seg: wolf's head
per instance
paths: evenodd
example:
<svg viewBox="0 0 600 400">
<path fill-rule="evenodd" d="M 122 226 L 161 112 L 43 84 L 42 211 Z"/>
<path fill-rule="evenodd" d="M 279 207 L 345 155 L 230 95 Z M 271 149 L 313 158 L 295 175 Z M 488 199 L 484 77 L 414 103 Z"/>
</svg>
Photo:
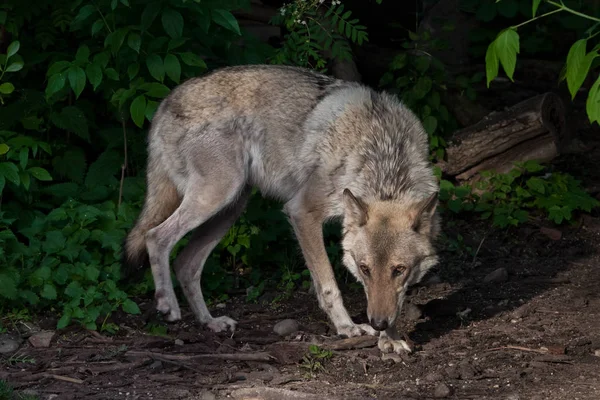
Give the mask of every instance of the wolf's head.
<svg viewBox="0 0 600 400">
<path fill-rule="evenodd" d="M 420 281 L 429 269 L 437 263 L 438 259 L 432 242 L 439 232 L 438 216 L 436 212 L 437 202 L 437 192 L 422 200 L 375 201 L 369 204 L 354 196 L 349 189 L 345 189 L 343 194 L 345 211 L 344 216 L 344 237 L 342 243 L 344 251 L 344 264 L 364 286 L 368 303 L 367 312 L 371 326 L 376 330 L 383 331 L 394 324 L 399 313 L 408 287 Z"/>
</svg>

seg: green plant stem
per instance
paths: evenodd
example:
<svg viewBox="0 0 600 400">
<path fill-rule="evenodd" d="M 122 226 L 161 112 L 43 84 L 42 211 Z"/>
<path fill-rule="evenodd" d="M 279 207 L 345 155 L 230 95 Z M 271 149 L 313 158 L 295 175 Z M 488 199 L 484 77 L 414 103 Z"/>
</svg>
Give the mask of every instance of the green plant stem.
<svg viewBox="0 0 600 400">
<path fill-rule="evenodd" d="M 96 9 L 100 15 L 106 27 L 110 34 L 112 31 L 109 25 L 102 12 L 96 3 L 94 3 L 94 5 L 96 8 Z"/>
<path fill-rule="evenodd" d="M 517 25 L 512 26 L 511 28 L 514 29 L 518 29 L 518 28 L 536 20 L 540 19 L 559 12 L 564 11 L 562 10 L 564 9 L 560 8 L 537 16 L 527 21 L 521 23 Z"/>
<path fill-rule="evenodd" d="M 560 4 L 550 0 L 547 0 L 547 3 L 555 6 L 560 8 L 561 11 L 565 11 L 573 14 L 583 18 L 598 22 L 600 22 L 600 18 L 598 18 L 579 12 L 568 7 L 563 4 Z"/>
</svg>

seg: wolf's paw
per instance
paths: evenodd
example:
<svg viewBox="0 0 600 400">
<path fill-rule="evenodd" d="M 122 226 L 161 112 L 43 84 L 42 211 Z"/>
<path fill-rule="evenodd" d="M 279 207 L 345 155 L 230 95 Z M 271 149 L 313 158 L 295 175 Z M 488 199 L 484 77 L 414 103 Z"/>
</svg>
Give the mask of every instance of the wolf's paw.
<svg viewBox="0 0 600 400">
<path fill-rule="evenodd" d="M 378 346 L 381 351 L 385 353 L 389 353 L 393 352 L 399 354 L 403 352 L 407 352 L 409 353 L 413 351 L 408 344 L 403 340 L 395 340 L 385 335 L 381 335 L 378 342 Z"/>
<path fill-rule="evenodd" d="M 229 330 L 233 333 L 237 324 L 236 321 L 226 316 L 222 316 L 220 317 L 214 318 L 205 325 L 210 329 L 216 333 Z"/>
<path fill-rule="evenodd" d="M 345 336 L 349 338 L 358 336 L 367 335 L 377 336 L 379 333 L 368 324 L 354 324 L 352 325 L 347 325 L 340 327 L 337 331 L 338 335 Z"/>
<path fill-rule="evenodd" d="M 181 319 L 181 312 L 174 292 L 169 293 L 161 290 L 157 290 L 155 295 L 156 303 L 156 309 L 164 315 L 166 320 L 170 322 L 176 321 Z"/>
</svg>

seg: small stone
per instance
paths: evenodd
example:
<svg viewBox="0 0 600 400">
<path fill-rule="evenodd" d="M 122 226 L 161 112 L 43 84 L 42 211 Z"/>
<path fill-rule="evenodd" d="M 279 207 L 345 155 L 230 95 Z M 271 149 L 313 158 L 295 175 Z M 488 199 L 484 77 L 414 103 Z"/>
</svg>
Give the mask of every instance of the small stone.
<svg viewBox="0 0 600 400">
<path fill-rule="evenodd" d="M 599 357 L 600 357 L 600 349 L 598 349 L 594 351 L 594 356 Z"/>
<path fill-rule="evenodd" d="M 281 336 L 286 336 L 295 332 L 299 330 L 299 324 L 296 320 L 292 319 L 286 319 L 279 322 L 274 326 L 273 331 Z"/>
<path fill-rule="evenodd" d="M 562 236 L 562 232 L 559 230 L 551 228 L 543 227 L 541 229 L 540 227 L 540 232 L 552 240 L 556 241 L 560 240 Z"/>
<path fill-rule="evenodd" d="M 50 343 L 55 334 L 55 331 L 43 331 L 35 334 L 29 337 L 29 342 L 33 347 L 40 348 L 46 348 L 50 346 Z"/>
<path fill-rule="evenodd" d="M 422 313 L 421 308 L 417 305 L 410 303 L 406 306 L 405 314 L 406 318 L 410 321 L 415 321 L 420 319 L 422 315 Z"/>
<path fill-rule="evenodd" d="M 204 391 L 199 397 L 200 400 L 216 400 L 216 395 L 209 391 Z"/>
<path fill-rule="evenodd" d="M 0 338 L 0 354 L 5 354 L 12 353 L 18 349 L 19 347 L 19 342 L 16 340 L 11 338 L 6 335 L 1 335 Z"/>
<path fill-rule="evenodd" d="M 444 379 L 442 374 L 438 372 L 434 372 L 427 374 L 424 378 L 425 381 L 430 382 L 436 382 L 440 381 Z"/>
<path fill-rule="evenodd" d="M 182 346 L 184 345 L 184 341 L 180 339 L 175 339 L 174 344 L 178 346 Z"/>
<path fill-rule="evenodd" d="M 155 361 L 148 367 L 152 370 L 162 369 L 162 362 L 157 360 L 158 361 Z"/>
<path fill-rule="evenodd" d="M 506 269 L 504 268 L 499 268 L 487 274 L 483 280 L 484 283 L 497 283 L 504 282 L 508 280 L 508 273 Z"/>
<path fill-rule="evenodd" d="M 223 309 L 226 308 L 226 304 L 222 303 L 219 303 L 215 305 L 215 308 L 219 309 Z"/>
<path fill-rule="evenodd" d="M 457 368 L 452 366 L 451 367 L 447 367 L 445 370 L 447 376 L 451 379 L 458 379 L 460 378 L 460 374 Z"/>
<path fill-rule="evenodd" d="M 448 397 L 451 393 L 451 389 L 445 384 L 443 383 L 439 383 L 436 387 L 434 391 L 434 397 L 437 398 L 444 398 Z"/>
</svg>

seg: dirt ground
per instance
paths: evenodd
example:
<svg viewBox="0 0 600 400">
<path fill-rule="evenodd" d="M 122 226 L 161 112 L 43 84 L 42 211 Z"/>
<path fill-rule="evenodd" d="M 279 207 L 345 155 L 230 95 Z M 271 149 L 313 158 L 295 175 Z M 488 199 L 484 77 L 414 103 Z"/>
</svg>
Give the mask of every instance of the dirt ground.
<svg viewBox="0 0 600 400">
<path fill-rule="evenodd" d="M 142 327 L 156 317 L 149 299 L 141 303 L 143 316 L 121 316 L 119 332 L 111 338 L 76 328 L 54 333 L 48 347 L 34 347 L 27 338 L 39 330 L 54 330 L 56 320 L 48 318 L 20 324 L 3 338 L 17 339 L 21 345 L 15 354 L 2 356 L 0 379 L 7 381 L 19 392 L 36 394 L 41 399 L 303 399 L 500 399 L 505 400 L 580 399 L 600 399 L 600 219 L 597 214 L 579 215 L 574 225 L 547 232 L 549 225 L 539 222 L 503 231 L 490 228 L 489 223 L 473 222 L 444 226 L 449 232 L 462 234 L 465 244 L 477 249 L 475 256 L 441 248 L 442 262 L 409 297 L 399 323 L 416 350 L 399 356 L 382 356 L 373 337 L 345 340 L 335 337 L 313 294 L 299 292 L 277 304 L 251 304 L 238 297 L 213 310 L 215 315 L 229 315 L 240 322 L 236 334 L 214 334 L 197 324 L 186 307 L 182 322 L 169 325 L 168 336 L 152 336 Z M 600 136 L 597 131 L 581 137 L 589 148 L 583 153 L 561 156 L 554 164 L 580 178 L 593 193 L 600 192 Z M 366 322 L 364 293 L 344 291 L 345 302 L 356 322 Z M 323 371 L 304 358 L 311 343 L 332 351 L 332 357 L 322 360 Z M 274 324 L 289 317 L 300 323 L 298 331 L 284 338 L 272 332 Z"/>
</svg>

